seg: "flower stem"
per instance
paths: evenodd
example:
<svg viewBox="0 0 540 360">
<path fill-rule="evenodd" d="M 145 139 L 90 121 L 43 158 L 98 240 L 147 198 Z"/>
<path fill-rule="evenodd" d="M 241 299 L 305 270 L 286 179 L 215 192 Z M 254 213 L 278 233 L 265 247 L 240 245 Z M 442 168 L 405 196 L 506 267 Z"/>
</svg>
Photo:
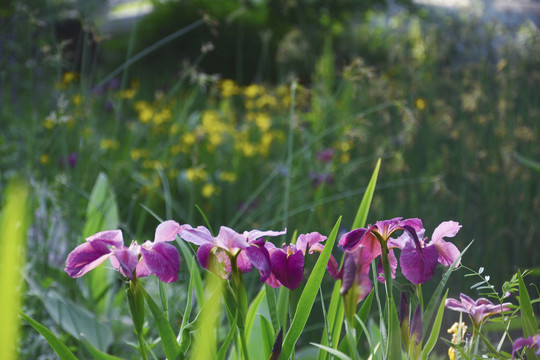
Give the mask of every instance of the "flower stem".
<svg viewBox="0 0 540 360">
<path fill-rule="evenodd" d="M 347 318 L 345 318 L 345 325 L 347 341 L 348 346 L 349 350 L 349 354 L 352 360 L 358 360 L 359 356 L 356 349 L 356 330 L 354 326 L 349 322 Z"/>
<path fill-rule="evenodd" d="M 146 344 L 143 336 L 141 332 L 137 332 L 137 335 L 139 343 L 139 352 L 143 360 L 147 360 L 148 358 L 146 350 Z"/>
</svg>

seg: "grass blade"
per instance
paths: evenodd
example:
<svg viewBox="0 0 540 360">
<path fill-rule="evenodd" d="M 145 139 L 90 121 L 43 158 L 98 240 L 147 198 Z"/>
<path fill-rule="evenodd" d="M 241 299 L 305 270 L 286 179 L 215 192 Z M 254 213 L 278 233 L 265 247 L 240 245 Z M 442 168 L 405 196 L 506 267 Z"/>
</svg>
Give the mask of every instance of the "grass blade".
<svg viewBox="0 0 540 360">
<path fill-rule="evenodd" d="M 438 339 L 444 311 L 445 305 L 445 301 L 448 293 L 448 289 L 441 301 L 430 335 L 422 351 L 421 358 L 423 360 L 427 360 L 430 353 L 434 347 Z"/>
<path fill-rule="evenodd" d="M 538 327 L 528 292 L 522 276 L 521 271 L 518 271 L 519 293 L 519 300 L 521 315 L 521 320 L 523 332 L 524 337 L 530 337 L 536 335 L 538 331 Z M 534 352 L 528 348 L 526 351 L 527 358 L 534 359 Z"/>
<path fill-rule="evenodd" d="M 245 324 L 245 331 L 246 341 L 249 343 L 251 332 L 257 311 L 262 301 L 265 297 L 265 289 L 263 286 L 255 298 L 251 303 L 246 317 Z"/>
<path fill-rule="evenodd" d="M 364 227 L 367 219 L 367 217 L 371 203 L 375 189 L 381 162 L 381 159 L 379 158 L 376 165 L 363 197 L 352 225 L 351 229 L 355 229 Z"/>
<path fill-rule="evenodd" d="M 177 359 L 180 354 L 180 348 L 175 335 L 165 315 L 150 295 L 141 287 L 143 291 L 146 302 L 152 314 L 160 335 L 163 348 L 164 348 L 167 359 Z"/>
<path fill-rule="evenodd" d="M 28 322 L 31 326 L 43 336 L 52 348 L 58 355 L 61 360 L 78 360 L 77 358 L 61 340 L 48 329 L 44 326 L 31 318 L 21 311 L 20 313 L 24 320 Z"/>
<path fill-rule="evenodd" d="M 324 248 L 317 261 L 301 295 L 300 299 L 289 330 L 286 335 L 284 340 L 280 359 L 289 359 L 294 350 L 294 346 L 304 328 L 310 313 L 320 285 L 322 281 L 337 235 L 341 221 L 341 216 L 334 227 L 326 243 Z"/>
<path fill-rule="evenodd" d="M 344 360 L 351 360 L 351 358 L 347 355 L 340 351 L 323 345 L 314 343 L 309 343 L 333 355 L 339 359 Z"/>
<path fill-rule="evenodd" d="M 85 346 L 86 348 L 92 356 L 93 359 L 100 360 L 123 360 L 123 358 L 118 357 L 104 353 L 97 349 L 83 336 L 81 336 L 81 340 Z"/>
</svg>

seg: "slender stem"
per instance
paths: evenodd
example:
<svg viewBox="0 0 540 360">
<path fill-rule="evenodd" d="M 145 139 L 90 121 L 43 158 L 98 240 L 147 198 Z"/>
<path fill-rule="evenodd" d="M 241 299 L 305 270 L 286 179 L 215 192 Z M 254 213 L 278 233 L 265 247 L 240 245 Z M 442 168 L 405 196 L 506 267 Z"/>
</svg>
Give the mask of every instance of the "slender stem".
<svg viewBox="0 0 540 360">
<path fill-rule="evenodd" d="M 240 329 L 239 330 L 240 336 L 242 349 L 243 355 L 243 359 L 248 360 L 249 360 L 249 354 L 246 340 L 244 328 Z"/>
<path fill-rule="evenodd" d="M 422 310 L 423 312 L 424 308 L 423 296 L 421 284 L 417 284 L 416 286 L 416 290 L 419 301 Z"/>
<path fill-rule="evenodd" d="M 148 358 L 146 350 L 146 344 L 143 336 L 141 332 L 137 332 L 137 335 L 139 343 L 139 350 L 141 357 L 143 360 L 147 360 Z"/>
<path fill-rule="evenodd" d="M 360 359 L 356 349 L 356 330 L 352 323 L 351 325 L 347 318 L 345 318 L 345 325 L 347 340 L 349 350 L 349 354 L 351 358 L 351 359 L 356 360 Z"/>
</svg>

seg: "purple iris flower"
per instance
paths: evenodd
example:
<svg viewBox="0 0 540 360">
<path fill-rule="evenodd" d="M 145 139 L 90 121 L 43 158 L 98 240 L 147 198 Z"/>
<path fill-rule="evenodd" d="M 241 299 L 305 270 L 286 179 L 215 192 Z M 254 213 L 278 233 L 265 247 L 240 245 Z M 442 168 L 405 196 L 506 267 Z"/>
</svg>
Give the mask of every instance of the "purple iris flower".
<svg viewBox="0 0 540 360">
<path fill-rule="evenodd" d="M 321 244 L 327 237 L 315 232 L 307 234 L 303 234 L 298 237 L 296 244 L 287 245 L 283 243 L 282 248 L 277 248 L 273 243 L 266 243 L 265 246 L 269 253 L 270 257 L 272 272 L 266 281 L 271 286 L 276 288 L 282 286 L 284 286 L 292 290 L 296 288 L 301 284 L 303 277 L 303 272 L 306 254 L 311 254 L 314 252 L 322 252 L 325 245 Z M 332 255 L 327 267 L 331 273 L 337 273 L 338 265 Z"/>
<path fill-rule="evenodd" d="M 532 350 L 536 349 L 535 355 L 540 355 L 540 333 L 539 333 L 535 335 L 530 337 L 525 338 L 523 337 L 516 339 L 513 344 L 512 359 L 514 358 L 514 353 L 526 347 Z"/>
<path fill-rule="evenodd" d="M 197 258 L 200 264 L 206 269 L 211 268 L 211 262 L 214 258 L 223 267 L 220 275 L 226 279 L 231 271 L 231 259 L 235 259 L 237 267 L 244 273 L 251 271 L 254 265 L 259 271 L 261 276 L 261 282 L 266 281 L 271 273 L 271 266 L 269 253 L 265 246 L 264 236 L 277 236 L 285 234 L 287 231 L 266 231 L 254 230 L 240 234 L 228 227 L 222 226 L 217 236 L 213 237 L 208 229 L 202 226 L 195 228 L 185 224 L 179 232 L 180 237 L 187 241 L 199 246 L 197 253 Z"/>
<path fill-rule="evenodd" d="M 382 250 L 381 243 L 386 243 L 387 245 L 391 235 L 400 230 L 405 230 L 406 226 L 420 232 L 422 228 L 422 223 L 420 219 L 414 218 L 404 220 L 400 217 L 399 217 L 388 220 L 379 221 L 367 228 L 361 228 L 353 230 L 343 235 L 338 244 L 343 247 L 344 250 L 350 250 L 360 245 L 366 248 L 370 253 L 371 261 L 381 255 Z"/>
<path fill-rule="evenodd" d="M 446 299 L 445 307 L 451 310 L 466 313 L 469 315 L 473 324 L 476 328 L 480 327 L 491 315 L 498 314 L 504 311 L 511 310 L 508 306 L 512 303 L 505 303 L 501 305 L 496 305 L 486 298 L 480 298 L 475 301 L 466 295 L 461 293 L 460 296 L 460 301 L 452 298 Z"/>
<path fill-rule="evenodd" d="M 402 272 L 405 277 L 414 284 L 420 284 L 424 283 L 434 275 L 437 262 L 445 266 L 450 266 L 459 257 L 460 252 L 454 244 L 443 240 L 444 237 L 454 237 L 462 226 L 452 220 L 441 223 L 434 231 L 430 243 L 423 237 L 425 232 L 423 228 L 418 229 L 407 225 L 403 226 L 406 231 L 396 239 L 391 239 L 389 247 L 401 248 L 401 253 L 400 260 Z"/>
<path fill-rule="evenodd" d="M 372 285 L 369 276 L 370 265 L 372 260 L 370 250 L 366 247 L 360 245 L 351 250 L 345 252 L 342 269 L 339 275 L 341 276 L 342 282 L 340 292 L 341 296 L 345 296 L 352 290 L 356 296 L 356 304 L 362 300 L 368 295 L 372 288 Z"/>
<path fill-rule="evenodd" d="M 166 243 L 174 240 L 181 227 L 177 222 L 170 220 L 162 223 L 156 228 L 154 242 L 148 241 L 139 246 L 135 241 L 129 247 L 125 246 L 121 230 L 103 231 L 86 238 L 86 243 L 77 246 L 67 257 L 65 270 L 71 278 L 76 278 L 82 276 L 102 263 L 109 258 L 114 268 L 128 278 L 143 277 L 153 274 L 158 277 L 161 281 L 169 283 L 177 280 L 180 263 L 180 258 L 177 250 L 173 245 Z"/>
</svg>

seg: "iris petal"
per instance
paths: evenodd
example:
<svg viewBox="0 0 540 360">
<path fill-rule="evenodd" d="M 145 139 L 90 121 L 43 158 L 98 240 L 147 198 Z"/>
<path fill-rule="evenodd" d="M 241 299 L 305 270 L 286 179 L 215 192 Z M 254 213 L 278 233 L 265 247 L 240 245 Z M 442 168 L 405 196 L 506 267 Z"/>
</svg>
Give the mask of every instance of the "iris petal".
<svg viewBox="0 0 540 360">
<path fill-rule="evenodd" d="M 265 282 L 269 277 L 271 272 L 271 268 L 270 257 L 267 249 L 264 246 L 252 245 L 246 249 L 242 252 L 245 252 L 249 260 L 259 271 L 261 276 L 260 281 Z"/>
<path fill-rule="evenodd" d="M 405 277 L 415 285 L 424 283 L 434 275 L 438 257 L 436 249 L 432 244 L 422 249 L 415 246 L 412 242 L 407 242 L 401 254 L 400 259 L 402 272 Z"/>
<path fill-rule="evenodd" d="M 130 279 L 133 279 L 133 272 L 137 266 L 138 262 L 139 262 L 138 253 L 136 250 L 130 247 L 131 248 L 125 248 L 117 250 L 112 250 L 114 257 L 118 264 L 119 267 L 115 266 L 113 258 L 111 258 L 113 264 L 122 274 Z M 138 278 L 140 276 L 137 272 Z"/>
<path fill-rule="evenodd" d="M 177 222 L 172 220 L 168 220 L 161 223 L 156 228 L 154 241 L 155 243 L 160 242 L 166 242 L 173 241 L 176 237 L 181 228 Z"/>
<path fill-rule="evenodd" d="M 107 242 L 98 240 L 93 240 L 95 241 L 87 242 L 76 247 L 68 256 L 66 261 L 65 270 L 70 277 L 75 278 L 82 276 L 102 263 L 112 255 Z"/>
<path fill-rule="evenodd" d="M 284 251 L 280 249 L 277 249 L 271 253 L 270 261 L 271 259 L 272 272 L 275 276 L 283 285 L 292 290 L 298 287 L 302 280 L 303 276 L 304 256 L 301 250 L 297 250 L 294 254 L 289 255 Z"/>
<path fill-rule="evenodd" d="M 150 271 L 162 281 L 168 283 L 176 281 L 178 278 L 178 273 L 180 266 L 180 258 L 177 250 L 173 245 L 163 242 L 153 243 L 151 247 L 141 247 L 141 263 L 143 260 Z"/>
<path fill-rule="evenodd" d="M 180 237 L 185 240 L 199 246 L 208 243 L 215 243 L 215 240 L 208 229 L 202 226 L 198 226 L 197 228 L 193 228 L 189 225 L 183 225 L 179 231 Z"/>
</svg>

